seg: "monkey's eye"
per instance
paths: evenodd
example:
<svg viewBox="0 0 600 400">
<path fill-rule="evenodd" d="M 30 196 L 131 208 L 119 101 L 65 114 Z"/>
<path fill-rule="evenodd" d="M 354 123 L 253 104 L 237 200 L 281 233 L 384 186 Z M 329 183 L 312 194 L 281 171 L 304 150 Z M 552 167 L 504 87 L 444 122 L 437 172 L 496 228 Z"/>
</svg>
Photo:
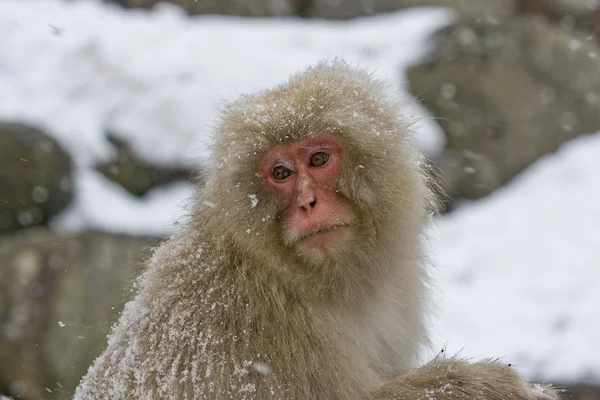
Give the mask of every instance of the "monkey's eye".
<svg viewBox="0 0 600 400">
<path fill-rule="evenodd" d="M 272 174 L 273 178 L 277 181 L 282 181 L 288 178 L 292 173 L 292 171 L 284 166 L 279 165 L 281 166 L 277 166 L 273 169 Z"/>
<path fill-rule="evenodd" d="M 310 161 L 310 165 L 314 167 L 319 167 L 324 166 L 327 162 L 329 158 L 329 154 L 324 152 L 317 152 L 313 154 L 312 155 Z"/>
</svg>

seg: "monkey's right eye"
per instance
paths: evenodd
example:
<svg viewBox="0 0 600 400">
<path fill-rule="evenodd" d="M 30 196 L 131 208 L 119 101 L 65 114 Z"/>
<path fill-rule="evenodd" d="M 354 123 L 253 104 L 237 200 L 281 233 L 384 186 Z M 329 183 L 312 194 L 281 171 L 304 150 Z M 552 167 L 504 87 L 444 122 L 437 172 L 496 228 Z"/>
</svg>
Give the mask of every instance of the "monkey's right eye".
<svg viewBox="0 0 600 400">
<path fill-rule="evenodd" d="M 277 181 L 282 181 L 286 179 L 290 176 L 292 175 L 292 171 L 284 166 L 279 165 L 281 166 L 277 166 L 273 169 L 272 174 L 273 178 Z"/>
</svg>

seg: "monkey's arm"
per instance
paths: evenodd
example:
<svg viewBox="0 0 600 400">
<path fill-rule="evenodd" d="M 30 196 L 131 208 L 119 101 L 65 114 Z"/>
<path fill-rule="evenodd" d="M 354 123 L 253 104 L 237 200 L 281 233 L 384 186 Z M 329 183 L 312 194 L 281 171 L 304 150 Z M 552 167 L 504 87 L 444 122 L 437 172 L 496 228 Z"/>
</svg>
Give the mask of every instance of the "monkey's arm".
<svg viewBox="0 0 600 400">
<path fill-rule="evenodd" d="M 436 359 L 428 364 L 390 381 L 368 396 L 367 400 L 416 400 L 425 399 L 448 400 L 559 400 L 557 393 L 549 387 L 531 385 L 525 381 L 509 366 L 498 362 L 488 361 L 473 363 L 455 359 Z"/>
</svg>

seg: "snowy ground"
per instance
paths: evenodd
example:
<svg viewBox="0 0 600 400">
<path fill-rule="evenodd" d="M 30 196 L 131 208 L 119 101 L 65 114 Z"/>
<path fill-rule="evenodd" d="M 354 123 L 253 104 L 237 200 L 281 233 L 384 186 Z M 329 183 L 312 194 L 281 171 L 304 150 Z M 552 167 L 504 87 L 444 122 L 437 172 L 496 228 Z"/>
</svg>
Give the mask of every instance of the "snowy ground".
<svg viewBox="0 0 600 400">
<path fill-rule="evenodd" d="M 288 74 L 325 57 L 342 56 L 358 64 L 370 66 L 403 88 L 402 69 L 423 55 L 428 34 L 449 21 L 453 14 L 441 9 L 422 9 L 348 22 L 251 20 L 213 17 L 187 18 L 169 6 L 152 13 L 121 10 L 92 2 L 62 4 L 49 0 L 7 0 L 0 2 L 0 118 L 32 121 L 46 127 L 74 155 L 77 165 L 77 203 L 56 223 L 69 229 L 91 227 L 130 233 L 165 233 L 177 228 L 173 224 L 183 215 L 191 187 L 184 184 L 158 189 L 140 201 L 89 168 L 94 162 L 108 158 L 113 150 L 103 135 L 108 128 L 125 137 L 143 157 L 166 164 L 199 165 L 206 156 L 206 145 L 215 113 L 222 101 L 241 93 L 261 89 L 284 80 Z M 484 201 L 464 205 L 453 214 L 437 219 L 431 240 L 432 259 L 436 267 L 435 276 L 442 288 L 435 346 L 472 357 L 504 356 L 526 374 L 540 379 L 600 381 L 600 353 L 596 345 L 600 330 L 600 257 L 594 244 L 600 243 L 600 232 L 594 222 L 600 221 L 600 179 L 594 173 L 600 166 L 600 135 L 569 142 L 559 153 L 546 157 L 511 184 Z M 425 117 L 418 126 L 417 139 L 426 152 L 435 152 L 442 142 L 438 127 Z M 414 106 L 412 117 L 423 116 L 422 110 Z"/>
<path fill-rule="evenodd" d="M 441 321 L 436 342 L 440 346 L 447 342 L 450 353 L 463 349 L 462 354 L 477 357 L 505 355 L 507 360 L 529 375 L 546 379 L 588 380 L 600 384 L 600 350 L 597 344 L 600 337 L 600 216 L 600 178 L 597 171 L 600 166 L 600 132 L 565 144 L 558 153 L 544 157 L 514 181 L 487 199 L 464 205 L 456 212 L 438 219 L 431 240 L 437 283 L 444 291 L 439 302 Z"/>
</svg>

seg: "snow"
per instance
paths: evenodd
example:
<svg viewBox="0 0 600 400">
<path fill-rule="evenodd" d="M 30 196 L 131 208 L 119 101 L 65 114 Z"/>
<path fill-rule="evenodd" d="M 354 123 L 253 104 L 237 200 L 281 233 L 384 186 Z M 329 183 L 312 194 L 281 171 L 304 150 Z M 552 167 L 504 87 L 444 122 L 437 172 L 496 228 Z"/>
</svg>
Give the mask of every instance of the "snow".
<svg viewBox="0 0 600 400">
<path fill-rule="evenodd" d="M 208 154 L 207 145 L 217 109 L 225 100 L 279 83 L 290 74 L 324 57 L 342 56 L 360 65 L 376 68 L 378 75 L 391 78 L 399 87 L 398 97 L 405 98 L 403 69 L 424 55 L 427 35 L 453 18 L 450 12 L 439 9 L 419 9 L 343 22 L 287 19 L 271 20 L 214 17 L 187 18 L 173 7 L 161 7 L 154 12 L 128 11 L 95 2 L 60 3 L 52 0 L 7 0 L 0 2 L 0 119 L 28 120 L 46 128 L 75 158 L 76 201 L 54 224 L 65 229 L 96 228 L 116 232 L 159 235 L 174 232 L 187 215 L 192 186 L 182 183 L 156 189 L 140 200 L 92 169 L 94 163 L 107 159 L 115 152 L 103 134 L 109 129 L 124 138 L 143 157 L 155 163 L 193 167 L 201 164 Z M 595 344 L 600 336 L 600 258 L 597 249 L 600 214 L 600 180 L 595 173 L 600 167 L 600 136 L 596 134 L 567 143 L 556 153 L 545 157 L 507 186 L 486 199 L 461 205 L 456 211 L 435 221 L 429 245 L 440 292 L 434 348 L 471 357 L 503 356 L 525 374 L 538 379 L 600 381 L 600 354 Z M 432 155 L 443 143 L 438 126 L 429 118 L 422 118 L 416 129 L 419 145 Z M 413 104 L 414 119 L 426 115 Z"/>
<path fill-rule="evenodd" d="M 557 153 L 543 157 L 512 182 L 486 199 L 463 205 L 457 211 L 437 219 L 430 241 L 436 281 L 443 290 L 438 303 L 440 319 L 435 345 L 438 350 L 447 345 L 448 352 L 481 358 L 492 355 L 505 355 L 506 360 L 528 375 L 546 379 L 600 381 L 600 352 L 597 345 L 600 332 L 600 255 L 597 248 L 600 241 L 600 204 L 596 201 L 600 194 L 600 181 L 597 172 L 600 167 L 600 133 L 567 142 Z"/>
<path fill-rule="evenodd" d="M 33 120 L 43 124 L 85 164 L 108 158 L 113 153 L 103 133 L 109 128 L 125 136 L 140 154 L 156 163 L 196 165 L 205 153 L 206 144 L 218 107 L 226 100 L 279 83 L 290 74 L 325 57 L 342 56 L 361 65 L 376 65 L 379 73 L 401 83 L 400 68 L 417 60 L 423 52 L 428 34 L 449 21 L 451 14 L 443 9 L 416 10 L 348 23 L 305 20 L 268 20 L 210 16 L 187 18 L 173 7 L 161 6 L 157 12 L 131 11 L 125 12 L 117 7 L 91 2 L 65 3 L 43 0 L 8 0 L 0 4 L 0 117 Z"/>
<path fill-rule="evenodd" d="M 107 179 L 101 174 L 93 170 L 81 168 L 75 171 L 75 180 L 77 187 L 77 195 L 69 209 L 52 222 L 57 229 L 65 229 L 73 231 L 80 231 L 90 227 L 106 231 L 121 232 L 136 235 L 154 235 L 159 236 L 176 231 L 178 226 L 184 222 L 189 212 L 190 200 L 194 192 L 191 184 L 183 182 L 153 189 L 142 198 L 135 197 L 119 185 Z"/>
<path fill-rule="evenodd" d="M 110 130 L 131 145 L 138 155 L 156 164 L 191 167 L 201 166 L 208 154 L 207 145 L 217 112 L 224 101 L 277 84 L 290 74 L 327 57 L 341 56 L 359 65 L 370 66 L 382 77 L 391 79 L 401 89 L 403 84 L 402 68 L 418 60 L 424 52 L 428 35 L 452 19 L 450 11 L 437 8 L 419 9 L 346 23 L 296 19 L 278 20 L 206 16 L 187 18 L 174 7 L 163 6 L 151 13 L 139 10 L 125 11 L 115 6 L 94 2 L 62 2 L 42 0 L 8 0 L 0 3 L 0 118 L 34 122 L 48 130 L 74 158 L 80 171 L 74 185 L 78 200 L 55 224 L 69 231 L 89 226 L 117 232 L 138 233 L 172 233 L 176 228 L 164 217 L 179 212 L 171 220 L 181 219 L 188 196 L 175 197 L 192 192 L 191 188 L 178 188 L 177 195 L 155 195 L 141 201 L 132 198 L 89 169 L 96 163 L 107 160 L 115 151 L 104 134 Z M 411 119 L 417 121 L 418 141 L 432 155 L 444 144 L 439 129 L 402 90 L 397 95 L 411 106 Z M 157 211 L 148 218 L 149 208 Z"/>
</svg>

